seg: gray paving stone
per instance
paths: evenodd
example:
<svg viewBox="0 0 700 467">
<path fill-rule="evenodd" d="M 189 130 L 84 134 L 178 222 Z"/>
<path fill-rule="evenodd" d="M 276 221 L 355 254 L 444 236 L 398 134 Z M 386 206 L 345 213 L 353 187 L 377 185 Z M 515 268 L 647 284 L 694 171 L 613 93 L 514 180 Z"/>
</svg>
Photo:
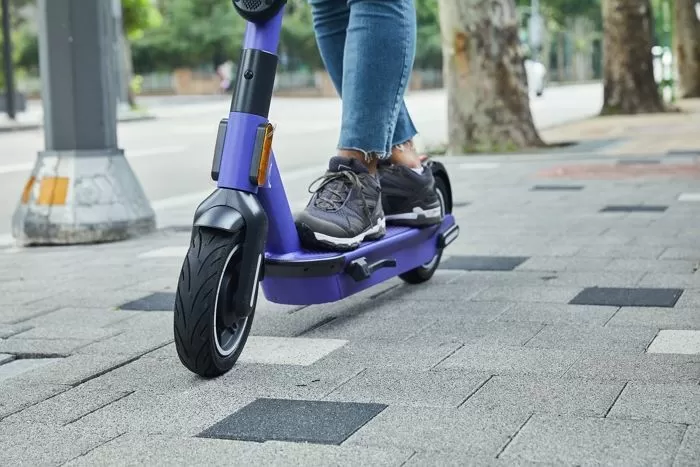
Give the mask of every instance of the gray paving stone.
<svg viewBox="0 0 700 467">
<path fill-rule="evenodd" d="M 58 355 L 62 356 L 69 355 L 78 349 L 87 345 L 93 342 L 92 340 L 80 339 L 51 339 L 53 340 L 19 338 L 19 336 L 14 336 L 7 339 L 0 339 L 0 353 L 6 353 L 17 354 L 25 356 L 45 355 Z"/>
<path fill-rule="evenodd" d="M 527 343 L 526 347 L 541 348 L 594 350 L 605 350 L 635 352 L 643 352 L 657 333 L 657 329 L 648 327 L 607 327 L 572 325 L 548 325 Z"/>
<path fill-rule="evenodd" d="M 504 460 L 497 458 L 495 454 L 491 454 L 483 453 L 475 449 L 470 450 L 452 450 L 448 452 L 442 451 L 424 451 L 418 452 L 412 457 L 408 461 L 405 465 L 407 467 L 431 467 L 435 466 L 446 467 L 485 467 L 497 465 L 501 465 L 515 467 L 542 467 L 547 466 L 556 467 L 558 464 L 550 463 L 538 463 L 512 459 Z"/>
<path fill-rule="evenodd" d="M 175 292 L 153 292 L 153 293 L 145 295 L 134 300 L 117 305 L 120 310 L 147 311 L 169 311 L 174 308 L 175 300 Z"/>
<path fill-rule="evenodd" d="M 76 352 L 80 354 L 103 354 L 120 355 L 134 357 L 142 355 L 174 341 L 172 326 L 168 327 L 156 328 L 151 328 L 139 330 L 131 330 L 125 331 L 113 337 L 81 347 Z"/>
<path fill-rule="evenodd" d="M 26 331 L 32 327 L 25 324 L 13 324 L 15 325 L 8 324 L 0 324 L 0 338 L 7 338 Z"/>
<path fill-rule="evenodd" d="M 287 441 L 339 445 L 357 430 L 383 411 L 387 406 L 383 404 L 325 401 L 294 400 L 286 399 L 265 399 L 256 400 L 208 428 L 197 436 L 201 437 L 263 442 L 271 440 L 276 441 Z"/>
<path fill-rule="evenodd" d="M 638 272 L 579 272 L 560 271 L 548 275 L 546 282 L 549 286 L 575 286 L 583 288 L 588 287 L 604 286 L 611 287 L 633 287 L 637 286 L 644 273 Z"/>
<path fill-rule="evenodd" d="M 465 411 L 456 409 L 407 407 L 390 406 L 347 440 L 344 444 L 348 445 L 405 448 L 413 449 L 417 451 L 430 450 L 446 451 L 475 449 L 495 455 L 524 421 L 528 417 L 518 414 L 504 414 L 496 418 L 492 412 L 479 410 Z"/>
<path fill-rule="evenodd" d="M 81 308 L 62 308 L 28 320 L 22 323 L 34 327 L 63 326 L 63 327 L 74 326 L 78 326 L 86 328 L 101 328 L 129 318 L 133 313 L 106 308 L 99 309 Z"/>
<path fill-rule="evenodd" d="M 306 444 L 270 441 L 261 445 L 250 454 L 249 465 L 282 466 L 296 465 L 326 467 L 330 465 L 335 466 L 393 466 L 398 467 L 403 465 L 413 454 L 412 449 L 397 449 L 385 447 L 375 448 L 352 446 L 312 445 Z"/>
<path fill-rule="evenodd" d="M 438 317 L 432 323 L 422 330 L 421 339 L 426 341 L 455 342 L 473 345 L 505 345 L 516 346 L 524 344 L 535 336 L 542 329 L 543 325 L 539 323 L 521 322 L 476 322 L 468 318 L 464 319 L 457 317 Z"/>
<path fill-rule="evenodd" d="M 635 419 L 647 419 L 665 422 L 700 425 L 700 387 L 696 384 L 642 384 L 633 382 L 628 384 L 610 411 L 608 417 L 612 418 Z"/>
<path fill-rule="evenodd" d="M 66 466 L 89 466 L 111 464 L 118 458 L 121 465 L 195 465 L 230 466 L 233 458 L 237 463 L 249 465 L 282 466 L 296 465 L 313 466 L 343 465 L 354 466 L 376 465 L 381 466 L 401 466 L 412 454 L 412 450 L 380 449 L 346 446 L 312 445 L 271 441 L 263 444 L 230 440 L 200 438 L 170 437 L 154 435 L 144 436 L 126 434 L 91 451 L 86 455 L 66 464 Z"/>
<path fill-rule="evenodd" d="M 605 324 L 617 311 L 619 307 L 607 307 L 541 303 L 517 303 L 496 318 L 497 321 L 532 322 L 544 324 L 601 325 Z"/>
<path fill-rule="evenodd" d="M 33 304 L 24 306 L 20 305 L 0 305 L 0 323 L 7 324 L 16 324 L 24 322 L 35 317 L 41 316 L 55 309 L 55 307 L 50 305 L 38 306 Z"/>
<path fill-rule="evenodd" d="M 700 307 L 700 289 L 696 289 L 686 290 L 684 292 L 676 304 L 676 308 L 695 308 Z"/>
<path fill-rule="evenodd" d="M 0 381 L 10 379 L 22 374 L 42 367 L 60 361 L 60 359 L 52 358 L 39 358 L 35 359 L 29 358 L 24 358 L 20 359 L 16 359 L 1 366 L 0 367 Z"/>
<path fill-rule="evenodd" d="M 394 406 L 447 407 L 457 407 L 471 394 L 475 391 L 488 379 L 489 375 L 468 374 L 460 370 L 414 371 L 395 371 L 383 369 L 369 369 L 364 371 L 337 388 L 323 399 L 325 400 L 382 403 Z"/>
<path fill-rule="evenodd" d="M 693 426 L 689 426 L 685 434 L 683 441 L 673 464 L 673 467 L 688 467 L 700 465 L 700 426 L 695 425 Z"/>
<path fill-rule="evenodd" d="M 520 271 L 541 271 L 560 272 L 564 271 L 571 272 L 578 272 L 599 271 L 609 263 L 610 259 L 604 258 L 564 257 L 537 256 L 529 259 L 516 269 Z"/>
<path fill-rule="evenodd" d="M 351 342 L 321 360 L 324 364 L 333 365 L 344 365 L 355 366 L 359 365 L 369 368 L 388 368 L 399 369 L 406 368 L 418 371 L 427 370 L 435 366 L 458 349 L 460 344 L 450 342 L 444 343 L 433 343 L 415 339 L 395 341 L 372 340 L 359 343 Z"/>
<path fill-rule="evenodd" d="M 693 356 L 646 354 L 612 353 L 607 351 L 589 352 L 582 356 L 566 373 L 566 378 L 583 378 L 607 381 L 620 381 L 653 382 L 664 383 L 679 382 L 697 383 L 700 379 L 700 358 Z"/>
<path fill-rule="evenodd" d="M 631 245 L 597 245 L 593 246 L 588 246 L 584 247 L 577 253 L 577 257 L 598 258 L 612 258 L 639 259 L 656 259 L 660 257 L 665 250 L 665 247 L 658 247 Z"/>
<path fill-rule="evenodd" d="M 15 357 L 14 355 L 8 354 L 0 354 L 0 365 L 12 361 Z"/>
<path fill-rule="evenodd" d="M 197 465 L 230 466 L 233 458 L 238 463 L 242 463 L 250 459 L 250 452 L 259 448 L 254 443 L 238 442 L 237 441 L 156 435 L 145 435 L 127 433 L 99 446 L 83 455 L 65 464 L 66 467 L 90 466 L 119 464 L 132 466 L 141 465 L 158 466 L 181 465 Z"/>
<path fill-rule="evenodd" d="M 577 379 L 566 379 L 494 376 L 470 398 L 466 402 L 460 410 L 469 410 L 480 409 L 484 410 L 508 412 L 512 411 L 527 414 L 534 412 L 567 415 L 594 416 L 604 416 L 619 394 L 623 387 L 623 383 L 606 383 Z"/>
<path fill-rule="evenodd" d="M 536 462 L 554 462 L 558 464 L 577 465 L 616 464 L 623 465 L 670 465 L 680 444 L 685 430 L 685 426 L 643 421 L 630 421 L 562 416 L 548 416 L 536 414 L 525 425 L 499 457 L 505 460 L 526 460 Z"/>
<path fill-rule="evenodd" d="M 468 256 L 453 256 L 442 261 L 439 268 L 446 269 L 451 269 L 471 271 L 511 271 L 529 258 L 521 256 L 480 256 L 470 255 Z"/>
<path fill-rule="evenodd" d="M 128 356 L 116 354 L 114 355 L 74 355 L 54 361 L 52 363 L 14 377 L 11 381 L 26 384 L 50 384 L 77 385 L 94 377 L 99 374 L 102 374 L 122 365 L 128 361 Z"/>
<path fill-rule="evenodd" d="M 680 260 L 659 260 L 629 259 L 618 258 L 612 260 L 605 266 L 604 270 L 609 271 L 633 271 L 663 273 L 693 273 L 696 264 L 694 261 Z"/>
<path fill-rule="evenodd" d="M 440 363 L 436 368 L 440 369 L 451 368 L 461 368 L 468 372 L 497 374 L 501 375 L 526 374 L 561 376 L 580 356 L 580 351 L 548 349 L 541 349 L 512 346 L 465 345 Z"/>
<path fill-rule="evenodd" d="M 119 305 L 128 301 L 136 299 L 143 295 L 143 291 L 131 289 L 127 290 L 106 290 L 101 287 L 98 292 L 91 290 L 89 291 L 84 289 L 76 290 L 71 293 L 62 293 L 59 295 L 32 302 L 32 306 L 57 309 L 62 308 L 101 308 L 116 309 Z M 114 271 L 109 276 L 110 280 L 118 276 Z M 93 283 L 98 282 L 93 278 L 85 279 Z M 75 278 L 77 283 L 79 279 Z"/>
<path fill-rule="evenodd" d="M 11 423 L 2 422 L 0 426 L 0 446 L 4 446 L 0 451 L 0 465 L 30 465 L 35 466 L 60 465 L 91 450 L 121 434 L 106 427 L 101 427 L 91 432 L 83 432 L 70 427 L 59 427 L 41 424 Z"/>
<path fill-rule="evenodd" d="M 128 392 L 110 391 L 103 388 L 96 389 L 80 385 L 18 412 L 5 419 L 8 423 L 37 423 L 61 426 L 69 424 L 86 415 L 128 395 Z"/>
<path fill-rule="evenodd" d="M 682 308 L 678 305 L 682 302 L 679 300 L 674 308 L 632 307 L 622 307 L 605 326 L 651 326 L 662 329 L 700 329 L 700 315 L 697 308 Z"/>
<path fill-rule="evenodd" d="M 665 250 L 659 258 L 662 259 L 670 259 L 691 260 L 700 261 L 700 250 L 696 248 L 678 247 L 674 247 L 672 246 L 665 249 Z"/>
<path fill-rule="evenodd" d="M 39 402 L 71 388 L 66 385 L 26 383 L 12 380 L 0 381 L 0 419 Z"/>
<path fill-rule="evenodd" d="M 218 386 L 218 392 L 204 388 L 161 394 L 146 391 L 133 393 L 79 419 L 69 425 L 80 431 L 88 432 L 103 426 L 108 426 L 117 431 L 145 434 L 163 434 L 187 436 L 194 436 L 213 424 L 251 402 L 256 398 L 238 395 L 232 391 L 224 394 Z"/>
<path fill-rule="evenodd" d="M 73 339 L 88 341 L 98 341 L 115 335 L 121 331 L 117 330 L 85 326 L 81 326 L 77 325 L 64 325 L 38 326 L 16 335 L 15 338 L 20 339 L 52 340 Z"/>
<path fill-rule="evenodd" d="M 700 288 L 700 274 L 660 273 L 648 272 L 639 281 L 638 286 L 643 287 L 663 287 L 686 288 Z"/>
<path fill-rule="evenodd" d="M 540 287 L 524 286 L 517 287 L 501 286 L 495 286 L 487 289 L 472 298 L 476 301 L 507 301 L 524 302 L 567 303 L 582 289 L 575 287 L 548 287 L 544 286 Z"/>
</svg>

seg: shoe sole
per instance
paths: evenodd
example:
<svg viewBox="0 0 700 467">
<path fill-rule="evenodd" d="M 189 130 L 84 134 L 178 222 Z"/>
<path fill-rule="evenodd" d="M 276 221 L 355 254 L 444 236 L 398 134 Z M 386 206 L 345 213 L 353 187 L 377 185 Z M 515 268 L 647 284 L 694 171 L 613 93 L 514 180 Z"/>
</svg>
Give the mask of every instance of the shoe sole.
<svg viewBox="0 0 700 467">
<path fill-rule="evenodd" d="M 324 250 L 343 251 L 351 251 L 358 248 L 363 241 L 371 241 L 381 239 L 386 233 L 386 222 L 385 218 L 380 218 L 376 224 L 355 237 L 347 238 L 335 237 L 313 231 L 309 226 L 302 223 L 296 227 L 303 245 L 308 248 L 319 248 Z"/>
<path fill-rule="evenodd" d="M 418 227 L 433 225 L 440 223 L 442 221 L 441 208 L 439 205 L 436 207 L 425 209 L 418 207 L 413 208 L 412 212 L 387 215 L 385 216 L 387 224 Z"/>
</svg>

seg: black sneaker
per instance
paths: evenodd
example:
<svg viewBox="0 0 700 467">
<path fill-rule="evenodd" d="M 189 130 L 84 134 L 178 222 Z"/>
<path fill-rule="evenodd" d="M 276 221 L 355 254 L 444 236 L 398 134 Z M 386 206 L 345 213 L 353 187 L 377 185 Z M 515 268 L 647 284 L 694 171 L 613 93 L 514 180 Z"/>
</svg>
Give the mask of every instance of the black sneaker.
<svg viewBox="0 0 700 467">
<path fill-rule="evenodd" d="M 421 227 L 438 224 L 443 220 L 439 198 L 435 190 L 435 181 L 431 170 L 425 166 L 420 174 L 408 167 L 399 165 L 384 165 L 379 170 L 382 193 L 382 202 L 387 224 Z"/>
<path fill-rule="evenodd" d="M 378 178 L 370 174 L 365 166 L 355 159 L 337 156 L 330 159 L 329 169 L 324 176 L 320 177 L 321 185 L 315 190 L 309 190 L 313 195 L 305 209 L 295 216 L 295 224 L 303 245 L 308 248 L 316 248 L 348 251 L 357 248 L 364 240 L 375 240 L 384 236 L 386 231 L 384 215 L 382 208 L 380 184 Z"/>
</svg>

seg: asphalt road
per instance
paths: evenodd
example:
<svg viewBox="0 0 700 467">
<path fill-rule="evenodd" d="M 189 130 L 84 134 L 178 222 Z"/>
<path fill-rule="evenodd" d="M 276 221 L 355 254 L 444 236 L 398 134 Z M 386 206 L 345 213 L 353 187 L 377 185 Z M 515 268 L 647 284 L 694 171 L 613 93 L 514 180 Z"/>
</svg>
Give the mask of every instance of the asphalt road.
<svg viewBox="0 0 700 467">
<path fill-rule="evenodd" d="M 187 216 L 213 184 L 208 178 L 218 120 L 227 113 L 228 105 L 224 97 L 195 100 L 144 99 L 145 103 L 158 118 L 152 121 L 124 123 L 119 126 L 119 141 L 158 214 L 160 225 L 186 222 Z M 308 196 L 306 185 L 321 173 L 323 166 L 335 147 L 339 128 L 340 102 L 336 99 L 294 98 L 276 98 L 272 104 L 271 119 L 277 126 L 274 147 L 293 205 L 298 206 Z M 38 130 L 0 134 L 0 243 L 8 243 L 11 216 L 37 153 L 44 146 L 43 131 Z M 542 97 L 530 100 L 536 126 L 541 129 L 591 116 L 598 112 L 602 103 L 602 86 L 596 84 L 550 87 Z M 407 96 L 407 103 L 425 144 L 439 144 L 446 139 L 446 100 L 444 91 L 424 91 Z"/>
</svg>

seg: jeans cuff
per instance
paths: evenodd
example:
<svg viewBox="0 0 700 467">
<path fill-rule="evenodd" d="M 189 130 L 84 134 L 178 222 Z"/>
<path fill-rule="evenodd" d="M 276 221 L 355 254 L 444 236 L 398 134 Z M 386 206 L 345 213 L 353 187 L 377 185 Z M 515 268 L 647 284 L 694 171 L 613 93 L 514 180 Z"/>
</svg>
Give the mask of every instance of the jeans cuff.
<svg viewBox="0 0 700 467">
<path fill-rule="evenodd" d="M 387 159 L 391 156 L 390 152 L 384 151 L 368 150 L 364 150 L 360 148 L 356 147 L 341 146 L 337 148 L 340 150 L 356 151 L 362 154 L 366 162 L 370 162 L 374 160 L 382 160 Z"/>
</svg>

